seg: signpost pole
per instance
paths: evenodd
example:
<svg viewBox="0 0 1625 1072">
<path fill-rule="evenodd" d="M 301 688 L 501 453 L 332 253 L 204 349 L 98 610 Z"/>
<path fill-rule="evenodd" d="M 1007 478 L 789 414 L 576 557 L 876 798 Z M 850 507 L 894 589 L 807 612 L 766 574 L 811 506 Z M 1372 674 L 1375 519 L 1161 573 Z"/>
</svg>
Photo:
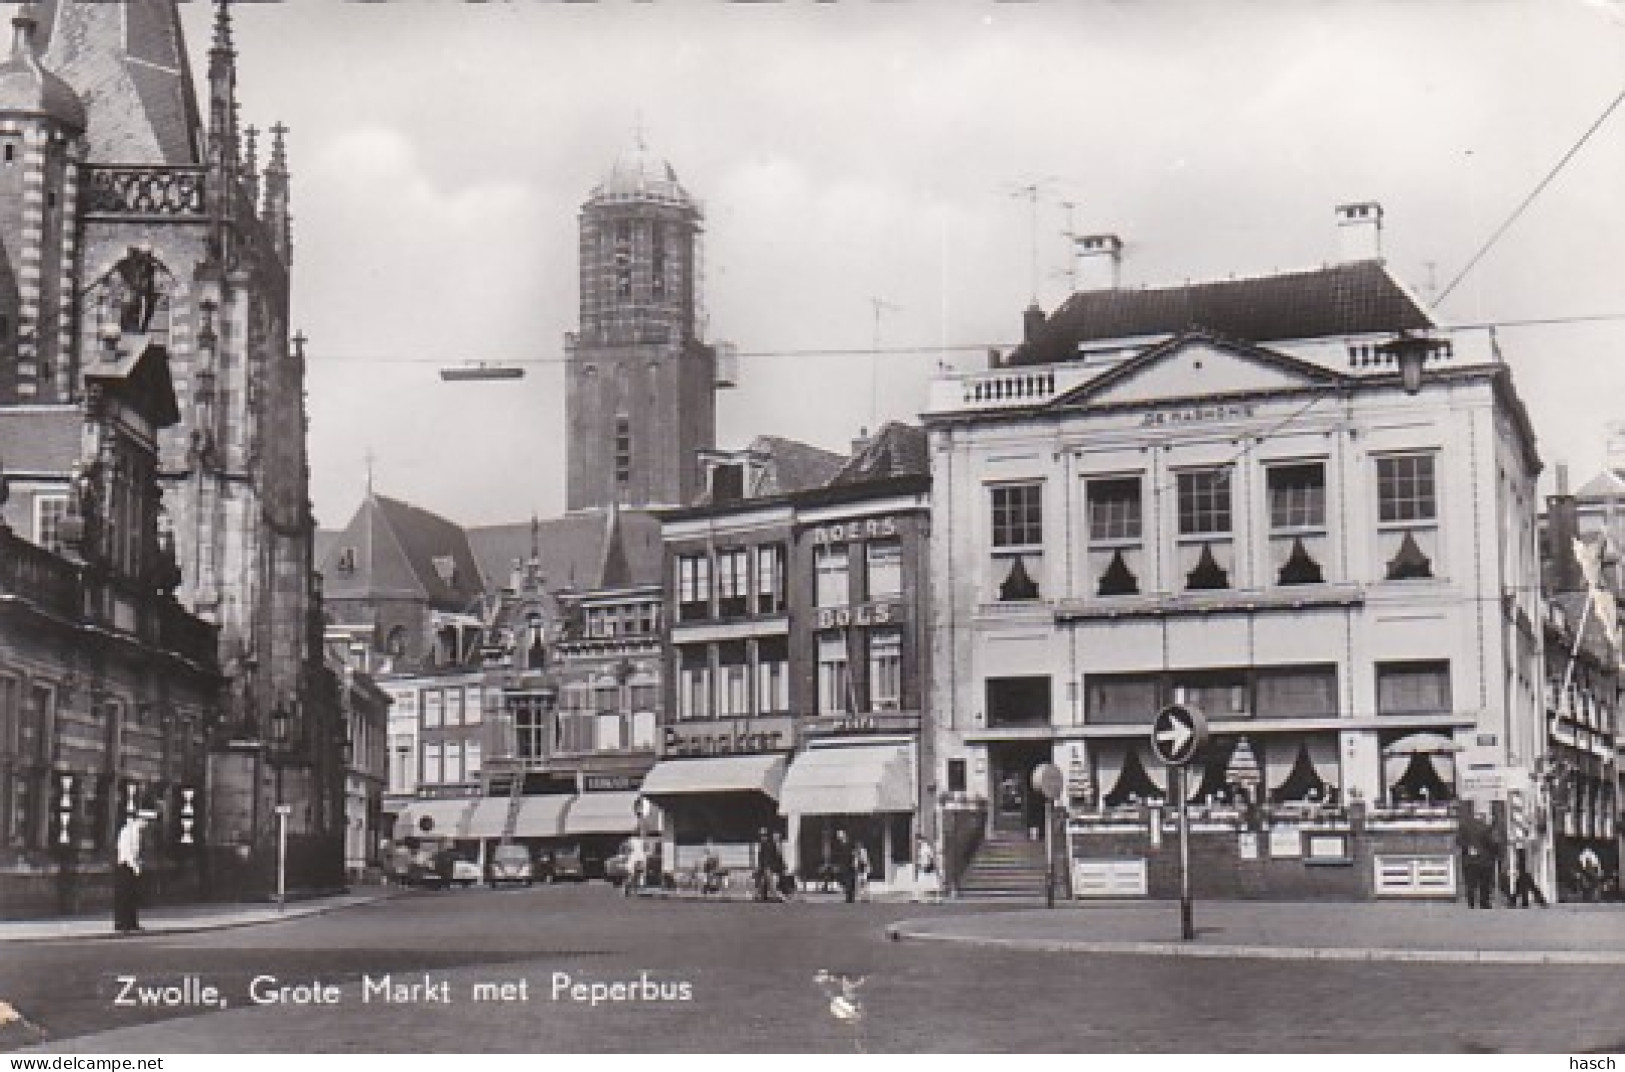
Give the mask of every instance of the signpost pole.
<svg viewBox="0 0 1625 1072">
<path fill-rule="evenodd" d="M 1180 866 L 1180 910 L 1182 939 L 1188 941 L 1195 938 L 1190 880 L 1187 766 L 1178 766 L 1177 770 L 1178 814 Z"/>
<path fill-rule="evenodd" d="M 280 804 L 276 808 L 278 824 L 278 862 L 277 885 L 277 901 L 279 911 L 285 910 L 286 900 L 287 821 L 291 809 L 290 805 Z"/>
<path fill-rule="evenodd" d="M 1054 908 L 1055 866 L 1054 859 L 1055 841 L 1053 829 L 1056 803 L 1065 789 L 1065 777 L 1054 763 L 1046 762 L 1035 767 L 1031 774 L 1031 785 L 1044 798 L 1044 848 L 1046 864 L 1045 885 L 1047 908 Z"/>
<path fill-rule="evenodd" d="M 1053 827 L 1055 814 L 1055 802 L 1046 798 L 1045 803 L 1045 843 L 1046 865 L 1046 907 L 1053 910 L 1055 903 L 1055 863 Z"/>
<path fill-rule="evenodd" d="M 1188 802 L 1188 765 L 1208 741 L 1207 722 L 1199 708 L 1178 701 L 1160 710 L 1152 722 L 1151 745 L 1154 754 L 1170 768 L 1170 781 L 1177 791 L 1179 852 L 1180 914 L 1182 939 L 1188 941 L 1195 938 L 1190 881 L 1189 823 Z M 1153 810 L 1151 822 L 1160 823 L 1158 812 Z M 1161 831 L 1153 831 L 1153 841 Z"/>
</svg>

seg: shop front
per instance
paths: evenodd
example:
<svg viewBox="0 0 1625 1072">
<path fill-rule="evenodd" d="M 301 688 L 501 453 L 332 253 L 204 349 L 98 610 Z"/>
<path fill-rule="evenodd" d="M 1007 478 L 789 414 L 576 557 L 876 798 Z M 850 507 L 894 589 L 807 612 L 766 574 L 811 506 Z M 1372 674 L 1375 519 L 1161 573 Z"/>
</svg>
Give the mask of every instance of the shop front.
<svg viewBox="0 0 1625 1072">
<path fill-rule="evenodd" d="M 1186 768 L 1192 878 L 1198 896 L 1225 898 L 1453 898 L 1460 886 L 1455 844 L 1458 811 L 1449 737 L 1399 731 L 1382 747 L 1387 792 L 1383 800 L 1345 799 L 1338 732 L 1329 730 L 1262 730 L 1240 734 L 1227 727 Z M 1075 897 L 1171 896 L 1179 890 L 1177 777 L 1151 754 L 1148 740 L 1137 736 L 1090 739 L 1081 771 L 1068 774 L 1070 878 Z"/>
<path fill-rule="evenodd" d="M 601 871 L 603 862 L 617 854 L 623 841 L 633 835 L 658 829 L 658 810 L 648 806 L 649 820 L 641 820 L 639 812 L 640 792 L 624 791 L 586 792 L 572 799 L 562 817 L 563 836 L 572 843 L 579 845 L 584 865 L 590 875 Z M 640 830 L 640 822 L 644 823 L 646 830 Z"/>
<path fill-rule="evenodd" d="M 756 843 L 762 830 L 779 831 L 778 801 L 788 758 L 783 752 L 666 759 L 655 765 L 643 781 L 642 794 L 663 812 L 662 851 L 667 866 L 676 872 L 697 867 L 708 843 L 714 847 L 724 868 L 734 873 L 754 869 Z"/>
<path fill-rule="evenodd" d="M 880 888 L 896 883 L 910 864 L 918 803 L 916 746 L 911 739 L 862 738 L 817 742 L 798 755 L 788 770 L 779 800 L 779 813 L 788 820 L 790 863 L 804 882 L 823 885 L 834 875 L 831 863 L 837 831 L 845 831 L 855 845 L 863 845 L 870 862 L 871 882 Z"/>
</svg>

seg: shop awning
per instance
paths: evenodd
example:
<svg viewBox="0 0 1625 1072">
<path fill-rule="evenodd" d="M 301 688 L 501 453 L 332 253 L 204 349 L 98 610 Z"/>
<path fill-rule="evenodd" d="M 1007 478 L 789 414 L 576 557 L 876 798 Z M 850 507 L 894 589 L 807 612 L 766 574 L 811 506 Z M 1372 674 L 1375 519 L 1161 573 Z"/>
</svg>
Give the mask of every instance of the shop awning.
<svg viewBox="0 0 1625 1072">
<path fill-rule="evenodd" d="M 796 758 L 790 767 L 779 798 L 781 814 L 840 815 L 913 812 L 915 803 L 913 744 L 811 748 Z"/>
<path fill-rule="evenodd" d="M 1450 738 L 1439 734 L 1427 732 L 1414 732 L 1405 736 L 1383 748 L 1383 754 L 1389 757 L 1422 754 L 1429 755 L 1454 753 L 1464 751 L 1464 747 Z"/>
<path fill-rule="evenodd" d="M 668 760 L 657 764 L 646 777 L 642 789 L 643 796 L 651 796 L 755 791 L 777 799 L 785 776 L 786 757 L 779 755 L 745 755 L 709 758 Z"/>
<path fill-rule="evenodd" d="M 598 792 L 576 797 L 564 817 L 564 832 L 568 835 L 611 834 L 637 834 L 636 804 L 640 794 L 636 792 Z"/>
<path fill-rule="evenodd" d="M 467 820 L 467 836 L 473 838 L 499 838 L 503 836 L 510 805 L 510 797 L 499 797 L 485 798 L 477 801 L 473 810 Z"/>
<path fill-rule="evenodd" d="M 512 833 L 514 837 L 533 838 L 555 838 L 563 835 L 562 819 L 567 807 L 574 797 L 567 794 L 523 796 Z"/>
<path fill-rule="evenodd" d="M 404 808 L 396 822 L 397 838 L 413 837 L 424 838 L 452 838 L 469 836 L 463 832 L 462 824 L 469 811 L 478 801 L 473 798 L 413 801 Z"/>
</svg>

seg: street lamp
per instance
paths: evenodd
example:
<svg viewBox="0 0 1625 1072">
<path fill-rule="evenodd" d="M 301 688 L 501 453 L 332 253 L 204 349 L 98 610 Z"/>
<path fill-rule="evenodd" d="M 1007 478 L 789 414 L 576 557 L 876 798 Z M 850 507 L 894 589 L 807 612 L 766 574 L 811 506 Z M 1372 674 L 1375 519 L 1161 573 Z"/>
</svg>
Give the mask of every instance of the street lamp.
<svg viewBox="0 0 1625 1072">
<path fill-rule="evenodd" d="M 1409 395 L 1416 395 L 1421 389 L 1425 362 L 1435 349 L 1435 341 L 1425 336 L 1414 335 L 1407 331 L 1401 331 L 1394 339 L 1378 347 L 1378 352 L 1392 357 L 1398 366 L 1403 390 Z"/>
<path fill-rule="evenodd" d="M 285 909 L 286 893 L 287 823 L 292 808 L 282 800 L 282 753 L 288 741 L 291 720 L 289 711 L 280 699 L 273 709 L 271 716 L 272 741 L 275 749 L 272 759 L 276 773 L 276 802 L 274 807 L 278 826 L 277 889 L 276 901 L 280 912 Z"/>
</svg>

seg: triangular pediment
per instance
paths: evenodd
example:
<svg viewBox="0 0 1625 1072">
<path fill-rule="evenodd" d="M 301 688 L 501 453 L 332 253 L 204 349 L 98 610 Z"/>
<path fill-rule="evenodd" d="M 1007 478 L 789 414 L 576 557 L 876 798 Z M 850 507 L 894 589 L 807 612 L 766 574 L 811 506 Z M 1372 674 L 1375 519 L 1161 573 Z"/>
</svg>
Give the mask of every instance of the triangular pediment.
<svg viewBox="0 0 1625 1072">
<path fill-rule="evenodd" d="M 1346 379 L 1336 372 L 1273 350 L 1203 334 L 1185 334 L 1161 343 L 1112 368 L 1055 401 L 1056 406 L 1109 406 L 1154 403 L 1165 401 L 1285 392 L 1326 386 Z"/>
</svg>

